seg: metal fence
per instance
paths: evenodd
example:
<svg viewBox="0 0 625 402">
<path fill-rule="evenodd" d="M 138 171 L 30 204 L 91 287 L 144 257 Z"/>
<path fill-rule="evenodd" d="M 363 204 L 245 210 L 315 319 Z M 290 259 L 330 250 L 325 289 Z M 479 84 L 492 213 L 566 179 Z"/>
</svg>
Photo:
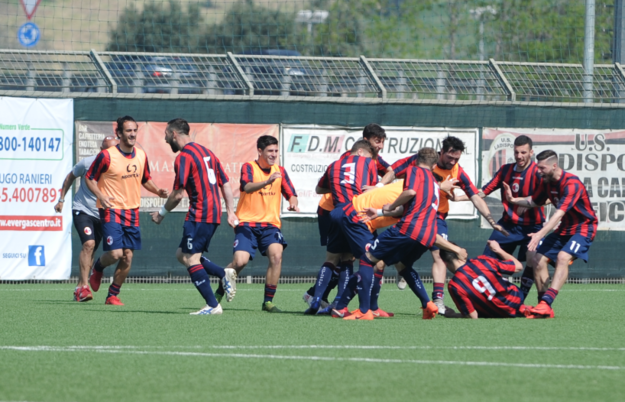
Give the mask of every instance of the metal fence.
<svg viewBox="0 0 625 402">
<path fill-rule="evenodd" d="M 487 61 L 419 60 L 349 58 L 267 56 L 226 54 L 222 55 L 104 52 L 69 52 L 0 50 L 0 95 L 19 95 L 28 92 L 56 92 L 73 94 L 60 96 L 86 96 L 90 93 L 162 94 L 167 97 L 193 95 L 216 96 L 220 95 L 285 97 L 296 96 L 325 98 L 332 97 L 398 99 L 430 99 L 442 101 L 486 101 L 561 102 L 584 103 L 583 68 L 581 64 L 529 63 L 499 62 L 492 59 Z M 594 69 L 592 103 L 625 103 L 625 73 L 619 63 L 612 65 L 596 65 Z"/>
</svg>

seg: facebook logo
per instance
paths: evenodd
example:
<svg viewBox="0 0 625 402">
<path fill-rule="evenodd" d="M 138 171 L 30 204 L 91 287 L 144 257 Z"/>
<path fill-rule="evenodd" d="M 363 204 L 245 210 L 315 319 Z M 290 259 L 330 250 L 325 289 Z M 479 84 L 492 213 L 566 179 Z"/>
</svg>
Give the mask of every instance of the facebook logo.
<svg viewBox="0 0 625 402">
<path fill-rule="evenodd" d="M 29 246 L 28 261 L 28 266 L 45 266 L 45 251 L 44 246 L 38 245 Z"/>
</svg>

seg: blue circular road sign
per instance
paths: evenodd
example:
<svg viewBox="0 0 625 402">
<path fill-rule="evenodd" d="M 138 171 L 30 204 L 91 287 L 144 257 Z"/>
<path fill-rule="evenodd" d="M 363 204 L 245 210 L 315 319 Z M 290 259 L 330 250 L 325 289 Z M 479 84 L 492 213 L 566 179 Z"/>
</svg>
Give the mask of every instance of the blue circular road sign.
<svg viewBox="0 0 625 402">
<path fill-rule="evenodd" d="M 19 41 L 22 46 L 27 47 L 31 47 L 37 44 L 40 38 L 40 31 L 36 24 L 32 22 L 27 22 L 18 28 L 17 36 Z"/>
</svg>

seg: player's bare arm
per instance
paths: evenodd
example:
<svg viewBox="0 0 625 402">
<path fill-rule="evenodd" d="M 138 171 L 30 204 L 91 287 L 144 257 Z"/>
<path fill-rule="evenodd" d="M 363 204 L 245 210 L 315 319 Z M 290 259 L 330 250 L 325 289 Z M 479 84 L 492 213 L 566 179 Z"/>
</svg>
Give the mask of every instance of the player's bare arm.
<svg viewBox="0 0 625 402">
<path fill-rule="evenodd" d="M 100 202 L 103 208 L 111 208 L 112 206 L 111 202 L 115 201 L 114 197 L 111 197 L 102 193 L 97 185 L 97 181 L 89 179 L 85 176 L 85 183 L 90 191 L 95 195 Z"/>
<path fill-rule="evenodd" d="M 466 249 L 460 247 L 452 243 L 441 236 L 437 233 L 436 238 L 435 245 L 441 249 L 453 252 L 457 255 L 459 260 L 463 261 L 467 261 L 468 255 Z"/>
<path fill-rule="evenodd" d="M 479 212 L 484 217 L 494 230 L 496 230 L 500 232 L 506 236 L 509 236 L 509 234 L 502 226 L 497 224 L 495 220 L 492 217 L 490 210 L 484 200 L 483 200 L 479 195 L 475 194 L 469 198 Z"/>
<path fill-rule="evenodd" d="M 266 186 L 272 183 L 277 179 L 282 177 L 281 173 L 279 172 L 274 172 L 268 179 L 264 181 L 258 182 L 250 182 L 245 185 L 243 189 L 246 193 L 252 193 L 260 190 Z"/>
<path fill-rule="evenodd" d="M 402 206 L 408 202 L 416 196 L 416 191 L 411 189 L 403 191 L 393 203 L 389 205 L 384 205 L 382 209 L 383 212 L 389 212 L 394 211 L 397 207 Z"/>
<path fill-rule="evenodd" d="M 496 254 L 504 261 L 513 261 L 515 265 L 515 273 L 523 270 L 523 265 L 513 256 L 505 251 L 500 247 L 499 243 L 493 240 L 488 240 L 487 243 L 490 249 Z"/>
<path fill-rule="evenodd" d="M 184 194 L 184 189 L 179 189 L 177 190 L 173 190 L 169 196 L 166 202 L 160 211 L 156 211 L 151 213 L 152 221 L 159 225 L 163 220 L 166 214 L 175 208 L 179 204 L 183 198 Z"/>
<path fill-rule="evenodd" d="M 385 211 L 382 209 L 368 208 L 364 210 L 358 212 L 358 215 L 361 222 L 366 223 L 378 217 L 398 217 L 402 215 L 404 210 L 403 206 L 400 206 L 391 211 Z"/>
<path fill-rule="evenodd" d="M 159 196 L 161 198 L 168 198 L 169 192 L 167 189 L 163 189 L 159 188 L 156 185 L 153 181 L 154 180 L 148 180 L 147 182 L 143 184 L 144 189 L 145 188 L 152 193 Z"/>
<path fill-rule="evenodd" d="M 386 185 L 392 183 L 395 179 L 395 173 L 394 171 L 390 166 L 387 170 L 386 174 L 383 176 L 380 182 L 381 183 L 384 185 Z"/>
<path fill-rule="evenodd" d="M 527 235 L 532 238 L 528 245 L 528 251 L 535 251 L 538 247 L 541 240 L 552 230 L 556 227 L 562 218 L 565 214 L 565 211 L 558 209 L 544 225 L 540 231 Z"/>
<path fill-rule="evenodd" d="M 56 205 L 55 204 L 54 209 L 57 213 L 61 213 L 63 209 L 65 196 L 72 185 L 76 178 L 76 176 L 74 176 L 73 172 L 70 171 L 64 180 L 60 198 Z"/>
<path fill-rule="evenodd" d="M 235 228 L 239 223 L 236 215 L 234 211 L 234 199 L 232 189 L 230 183 L 226 181 L 221 188 L 221 192 L 224 199 L 226 210 L 228 217 L 228 223 L 231 227 Z"/>
</svg>

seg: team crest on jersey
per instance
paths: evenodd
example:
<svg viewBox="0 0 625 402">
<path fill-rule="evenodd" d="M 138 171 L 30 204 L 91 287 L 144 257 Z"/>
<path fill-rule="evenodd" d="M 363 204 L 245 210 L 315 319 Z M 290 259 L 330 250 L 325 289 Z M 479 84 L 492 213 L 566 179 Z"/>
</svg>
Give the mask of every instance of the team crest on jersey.
<svg viewBox="0 0 625 402">
<path fill-rule="evenodd" d="M 84 229 L 84 233 L 87 235 L 91 235 L 92 233 L 92 231 L 90 227 L 85 227 Z"/>
<path fill-rule="evenodd" d="M 236 248 L 239 244 L 239 240 L 237 239 L 234 241 L 233 248 Z"/>
<path fill-rule="evenodd" d="M 365 247 L 365 252 L 368 252 L 370 250 L 371 246 L 370 242 L 369 244 L 368 242 Z"/>
<path fill-rule="evenodd" d="M 113 244 L 113 240 L 112 236 L 108 236 L 106 240 L 107 241 L 107 245 L 109 245 L 109 246 Z"/>
<path fill-rule="evenodd" d="M 516 193 L 519 191 L 519 183 L 514 182 L 512 187 L 512 191 Z"/>
</svg>

